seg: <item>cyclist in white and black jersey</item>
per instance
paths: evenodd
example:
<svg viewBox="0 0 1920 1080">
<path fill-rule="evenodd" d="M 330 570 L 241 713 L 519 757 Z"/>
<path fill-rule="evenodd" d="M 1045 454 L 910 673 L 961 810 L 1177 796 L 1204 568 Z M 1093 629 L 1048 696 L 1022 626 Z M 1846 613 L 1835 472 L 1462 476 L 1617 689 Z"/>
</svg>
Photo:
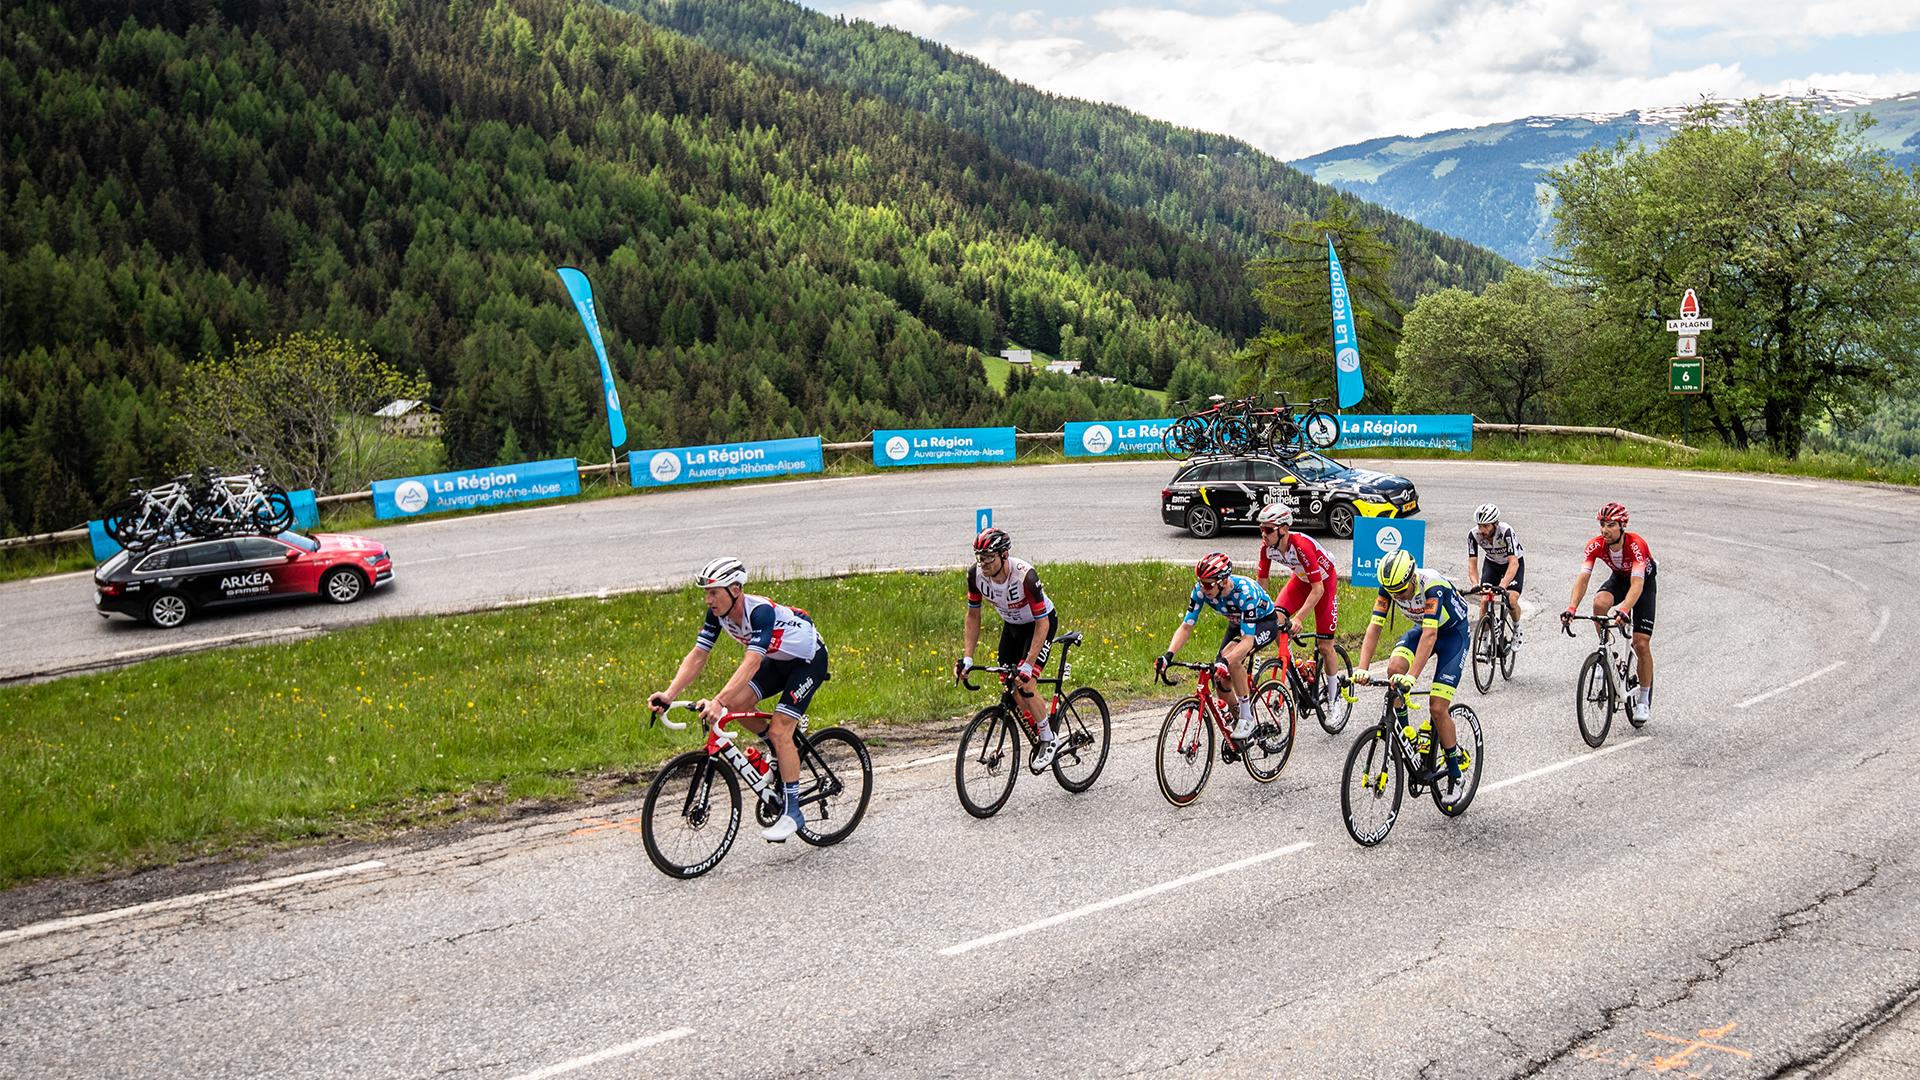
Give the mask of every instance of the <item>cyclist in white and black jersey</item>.
<svg viewBox="0 0 1920 1080">
<path fill-rule="evenodd" d="M 1522 643 L 1520 595 L 1524 587 L 1524 550 L 1510 525 L 1500 519 L 1500 509 L 1493 503 L 1482 503 L 1476 510 L 1476 525 L 1467 535 L 1468 578 L 1482 585 L 1492 585 L 1504 591 L 1514 630 L 1511 646 L 1517 649 Z M 1489 596 L 1480 598 L 1480 618 L 1485 619 Z"/>
<path fill-rule="evenodd" d="M 743 645 L 744 657 L 721 690 L 704 702 L 704 717 L 709 726 L 729 711 L 752 712 L 760 701 L 778 694 L 780 699 L 771 722 L 741 718 L 739 724 L 768 737 L 774 751 L 785 794 L 786 812 L 761 834 L 769 841 L 784 842 L 805 825 L 798 795 L 799 759 L 792 735 L 820 684 L 829 679 L 827 647 L 807 613 L 743 591 L 747 571 L 737 559 L 723 557 L 712 560 L 695 579 L 704 590 L 708 614 L 695 642 L 667 689 L 649 696 L 649 705 L 662 711 L 699 677 L 722 631 Z"/>
<path fill-rule="evenodd" d="M 1044 667 L 1058 626 L 1058 615 L 1032 564 L 1010 556 L 1011 536 L 1001 528 L 989 527 L 978 534 L 973 545 L 976 563 L 967 573 L 967 606 L 963 655 L 955 666 L 955 679 L 962 678 L 974 667 L 973 655 L 981 634 L 983 601 L 995 607 L 1003 622 L 996 664 L 1016 667 L 1014 687 L 1023 708 L 1035 719 L 1039 737 L 1030 765 L 1036 772 L 1050 765 L 1059 748 L 1047 711 L 1037 696 L 1035 682 Z"/>
</svg>

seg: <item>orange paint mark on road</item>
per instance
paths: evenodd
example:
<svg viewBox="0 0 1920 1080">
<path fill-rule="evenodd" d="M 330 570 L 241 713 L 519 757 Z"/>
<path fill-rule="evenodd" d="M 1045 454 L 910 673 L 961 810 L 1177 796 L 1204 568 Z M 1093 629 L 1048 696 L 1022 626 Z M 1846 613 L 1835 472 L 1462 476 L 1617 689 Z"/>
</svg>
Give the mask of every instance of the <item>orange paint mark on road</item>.
<svg viewBox="0 0 1920 1080">
<path fill-rule="evenodd" d="M 1726 1037 L 1738 1026 L 1737 1022 L 1730 1022 L 1719 1027 L 1699 1029 L 1695 1038 L 1686 1038 L 1650 1031 L 1644 1032 L 1647 1037 L 1681 1045 L 1683 1049 L 1669 1055 L 1656 1055 L 1651 1060 L 1651 1066 L 1655 1071 L 1666 1072 L 1687 1066 L 1694 1054 L 1704 1050 L 1711 1050 L 1749 1059 L 1753 1056 L 1750 1052 L 1722 1044 L 1717 1041 Z"/>
<path fill-rule="evenodd" d="M 583 818 L 585 825 L 570 832 L 569 837 L 578 837 L 611 830 L 621 830 L 636 833 L 640 833 L 640 817 L 632 817 L 617 821 L 612 821 L 596 818 Z"/>
</svg>

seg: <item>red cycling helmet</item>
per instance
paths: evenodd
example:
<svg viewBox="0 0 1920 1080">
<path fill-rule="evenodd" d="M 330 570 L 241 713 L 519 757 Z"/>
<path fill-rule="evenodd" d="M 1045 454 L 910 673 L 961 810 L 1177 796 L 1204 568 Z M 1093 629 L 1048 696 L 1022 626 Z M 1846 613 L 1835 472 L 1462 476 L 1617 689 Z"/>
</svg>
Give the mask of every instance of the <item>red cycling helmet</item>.
<svg viewBox="0 0 1920 1080">
<path fill-rule="evenodd" d="M 1598 511 L 1597 520 L 1602 524 L 1617 523 L 1623 526 L 1629 522 L 1629 514 L 1627 508 L 1617 502 L 1609 502 Z"/>
<path fill-rule="evenodd" d="M 978 534 L 973 544 L 973 548 L 976 554 L 985 553 L 1004 555 L 1010 550 L 1011 538 L 1007 532 L 997 527 L 989 527 Z"/>
<path fill-rule="evenodd" d="M 1203 557 L 1195 566 L 1196 578 L 1202 582 L 1212 582 L 1229 576 L 1232 571 L 1232 562 L 1229 556 L 1220 552 L 1213 552 Z"/>
</svg>

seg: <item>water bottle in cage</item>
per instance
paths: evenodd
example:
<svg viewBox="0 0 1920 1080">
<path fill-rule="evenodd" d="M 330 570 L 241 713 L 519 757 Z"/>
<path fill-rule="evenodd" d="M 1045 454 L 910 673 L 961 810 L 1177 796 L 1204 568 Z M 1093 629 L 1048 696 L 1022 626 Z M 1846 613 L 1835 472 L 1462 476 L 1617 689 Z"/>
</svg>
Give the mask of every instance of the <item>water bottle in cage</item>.
<svg viewBox="0 0 1920 1080">
<path fill-rule="evenodd" d="M 747 758 L 759 775 L 766 776 L 770 770 L 770 766 L 765 756 L 757 746 L 749 746 L 746 751 Z"/>
</svg>

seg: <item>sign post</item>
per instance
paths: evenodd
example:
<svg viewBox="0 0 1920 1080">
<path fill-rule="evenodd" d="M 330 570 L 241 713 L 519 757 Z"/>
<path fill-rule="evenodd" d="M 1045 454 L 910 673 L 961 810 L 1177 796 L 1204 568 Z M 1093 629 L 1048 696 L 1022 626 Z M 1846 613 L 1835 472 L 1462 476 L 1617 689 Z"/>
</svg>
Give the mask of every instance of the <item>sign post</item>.
<svg viewBox="0 0 1920 1080">
<path fill-rule="evenodd" d="M 1679 310 L 1679 318 L 1666 320 L 1666 330 L 1678 334 L 1675 355 L 1670 362 L 1670 394 L 1680 395 L 1682 442 L 1686 442 L 1690 433 L 1689 407 L 1692 396 L 1702 392 L 1704 385 L 1704 364 L 1698 357 L 1698 334 L 1712 330 L 1712 319 L 1700 317 L 1697 296 L 1691 287 L 1684 291 Z"/>
</svg>

